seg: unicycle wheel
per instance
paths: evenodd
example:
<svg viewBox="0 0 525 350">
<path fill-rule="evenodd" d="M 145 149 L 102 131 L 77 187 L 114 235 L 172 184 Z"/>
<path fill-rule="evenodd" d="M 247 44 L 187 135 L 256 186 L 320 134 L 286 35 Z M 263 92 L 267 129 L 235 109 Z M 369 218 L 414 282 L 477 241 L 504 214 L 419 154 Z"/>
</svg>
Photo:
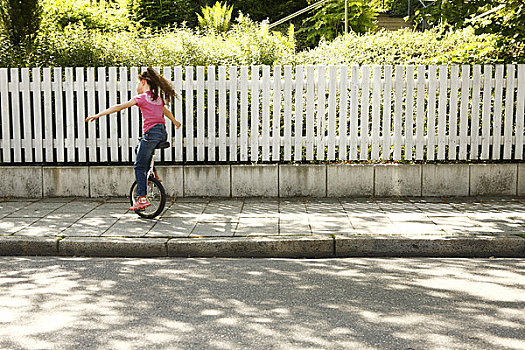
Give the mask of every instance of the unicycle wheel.
<svg viewBox="0 0 525 350">
<path fill-rule="evenodd" d="M 135 210 L 135 213 L 141 217 L 151 219 L 161 214 L 164 209 L 166 202 L 166 197 L 165 190 L 161 183 L 156 179 L 151 176 L 148 180 L 147 189 L 147 196 L 151 204 L 150 206 L 140 210 Z M 136 194 L 137 185 L 136 180 L 132 185 L 130 191 L 130 204 L 132 205 L 138 200 L 138 196 Z"/>
</svg>

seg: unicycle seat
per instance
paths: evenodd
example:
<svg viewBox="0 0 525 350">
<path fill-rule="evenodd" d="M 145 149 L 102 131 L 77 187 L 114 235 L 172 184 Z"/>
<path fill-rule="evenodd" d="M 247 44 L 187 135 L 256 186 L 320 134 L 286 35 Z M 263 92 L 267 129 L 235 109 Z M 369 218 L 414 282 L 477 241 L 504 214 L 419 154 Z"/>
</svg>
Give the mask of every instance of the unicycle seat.
<svg viewBox="0 0 525 350">
<path fill-rule="evenodd" d="M 163 142 L 161 142 L 154 148 L 159 149 L 164 149 L 170 147 L 170 143 L 167 141 Z"/>
</svg>

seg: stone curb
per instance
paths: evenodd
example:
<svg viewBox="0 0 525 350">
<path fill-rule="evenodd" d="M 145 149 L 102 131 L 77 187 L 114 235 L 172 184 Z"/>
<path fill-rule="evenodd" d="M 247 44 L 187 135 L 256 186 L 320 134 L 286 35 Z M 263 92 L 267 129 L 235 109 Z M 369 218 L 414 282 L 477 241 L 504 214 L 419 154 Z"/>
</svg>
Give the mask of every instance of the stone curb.
<svg viewBox="0 0 525 350">
<path fill-rule="evenodd" d="M 121 238 L 99 237 L 69 237 L 64 239 L 51 237 L 30 237 L 4 236 L 0 239 L 0 256 L 72 256 L 95 257 L 135 257 L 139 258 L 152 257 L 211 257 L 234 258 L 334 258 L 357 257 L 393 257 L 480 258 L 484 257 L 519 258 L 525 257 L 525 239 L 517 236 L 497 236 L 415 239 L 391 236 L 372 237 L 368 236 L 346 236 L 270 237 L 195 238 L 174 239 L 162 238 Z"/>
</svg>

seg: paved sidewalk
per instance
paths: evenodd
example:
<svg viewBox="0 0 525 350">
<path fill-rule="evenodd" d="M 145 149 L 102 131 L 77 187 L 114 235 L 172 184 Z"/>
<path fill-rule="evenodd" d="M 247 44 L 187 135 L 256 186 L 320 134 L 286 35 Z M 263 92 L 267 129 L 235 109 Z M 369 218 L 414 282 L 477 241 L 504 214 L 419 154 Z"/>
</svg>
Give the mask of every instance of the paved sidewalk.
<svg viewBox="0 0 525 350">
<path fill-rule="evenodd" d="M 141 219 L 135 213 L 127 211 L 129 204 L 127 198 L 96 199 L 54 198 L 39 200 L 8 199 L 0 201 L 0 255 L 125 256 L 205 256 L 250 257 L 417 256 L 492 256 L 525 257 L 525 198 L 517 197 L 487 198 L 448 198 L 424 197 L 420 198 L 385 198 L 285 199 L 247 198 L 227 199 L 205 198 L 185 198 L 168 202 L 164 214 L 153 220 Z"/>
</svg>

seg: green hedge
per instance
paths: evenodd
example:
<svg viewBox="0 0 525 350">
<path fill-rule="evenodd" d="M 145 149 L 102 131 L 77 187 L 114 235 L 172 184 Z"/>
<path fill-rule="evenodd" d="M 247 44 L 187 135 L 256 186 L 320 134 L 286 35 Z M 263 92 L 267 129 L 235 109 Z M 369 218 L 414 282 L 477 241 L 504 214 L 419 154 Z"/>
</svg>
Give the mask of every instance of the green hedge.
<svg viewBox="0 0 525 350">
<path fill-rule="evenodd" d="M 475 35 L 472 29 L 459 30 L 440 37 L 437 30 L 430 30 L 422 32 L 405 29 L 396 31 L 380 31 L 373 34 L 341 36 L 330 42 L 321 42 L 315 49 L 304 51 L 298 54 L 297 63 L 306 64 L 358 64 L 362 65 L 385 64 L 455 64 L 493 63 L 500 62 L 499 55 L 494 36 L 490 35 Z"/>
<path fill-rule="evenodd" d="M 293 34 L 290 38 L 277 33 L 271 33 L 255 24 L 248 17 L 240 17 L 227 35 L 204 35 L 187 28 L 177 28 L 154 33 L 150 32 L 128 31 L 117 33 L 106 33 L 96 30 L 87 30 L 83 25 L 70 25 L 61 32 L 50 32 L 40 35 L 33 50 L 25 55 L 14 55 L 11 50 L 0 51 L 0 66 L 9 67 L 32 66 L 60 66 L 64 67 L 85 66 L 111 66 L 182 65 L 224 65 L 235 64 L 240 65 L 261 64 L 268 65 L 285 63 L 293 61 L 295 53 Z"/>
<path fill-rule="evenodd" d="M 64 67 L 85 66 L 139 66 L 208 65 L 293 64 L 436 64 L 511 63 L 516 61 L 516 56 L 503 56 L 497 47 L 494 35 L 475 35 L 471 29 L 460 30 L 439 38 L 436 31 L 417 32 L 409 30 L 390 32 L 384 31 L 362 35 L 341 36 L 330 42 L 321 42 L 317 48 L 296 53 L 293 31 L 288 36 L 266 30 L 246 17 L 240 17 L 231 31 L 223 35 L 206 35 L 187 28 L 166 29 L 155 33 L 132 30 L 109 34 L 99 30 L 89 30 L 81 25 L 69 25 L 64 30 L 41 33 L 31 51 L 23 54 L 10 50 L 0 51 L 0 66 L 9 67 L 60 66 Z M 5 40 L 0 37 L 0 45 L 6 45 Z"/>
</svg>

